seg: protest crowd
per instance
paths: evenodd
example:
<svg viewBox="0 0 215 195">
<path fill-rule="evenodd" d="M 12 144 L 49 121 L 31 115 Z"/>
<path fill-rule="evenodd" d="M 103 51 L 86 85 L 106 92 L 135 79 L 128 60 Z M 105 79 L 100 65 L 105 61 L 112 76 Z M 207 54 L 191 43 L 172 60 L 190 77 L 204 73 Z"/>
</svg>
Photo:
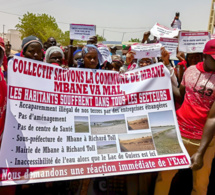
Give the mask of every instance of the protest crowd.
<svg viewBox="0 0 215 195">
<path fill-rule="evenodd" d="M 62 181 L 51 182 L 0 187 L 0 194 L 97 194 L 153 194 L 157 195 L 176 194 L 183 194 L 202 195 L 211 193 L 215 193 L 214 186 L 210 187 L 215 183 L 215 165 L 214 161 L 215 153 L 215 102 L 215 39 L 210 39 L 210 35 L 206 35 L 209 39 L 205 43 L 201 51 L 186 51 L 178 46 L 180 38 L 187 33 L 199 33 L 197 32 L 185 32 L 181 31 L 181 23 L 179 19 L 179 13 L 177 13 L 169 29 L 177 33 L 171 37 L 157 36 L 153 31 L 143 32 L 143 37 L 142 42 L 124 46 L 106 45 L 102 43 L 97 43 L 97 36 L 92 36 L 87 40 L 87 44 L 82 46 L 73 45 L 74 40 L 70 38 L 70 43 L 66 46 L 59 46 L 55 38 L 51 37 L 43 44 L 40 39 L 33 35 L 27 37 L 22 40 L 22 51 L 14 55 L 20 57 L 48 63 L 61 67 L 65 70 L 70 68 L 77 69 L 94 69 L 114 71 L 124 74 L 135 69 L 143 68 L 158 63 L 163 63 L 169 71 L 171 80 L 176 114 L 180 131 L 184 145 L 191 158 L 191 165 L 188 169 L 160 171 L 118 176 Z M 10 50 L 11 46 L 8 42 L 6 45 L 1 37 L 0 40 L 0 62 L 1 66 L 0 77 L 0 126 L 1 140 L 3 134 L 6 115 L 7 93 L 7 74 L 9 61 L 13 60 L 14 56 L 10 56 Z M 172 59 L 171 53 L 168 48 L 161 44 L 163 38 L 172 39 L 176 40 L 175 55 Z M 151 46 L 160 54 L 156 55 L 147 55 L 150 50 Z M 138 48 L 139 47 L 146 51 L 141 58 L 141 52 Z M 154 47 L 158 47 L 157 51 Z"/>
</svg>

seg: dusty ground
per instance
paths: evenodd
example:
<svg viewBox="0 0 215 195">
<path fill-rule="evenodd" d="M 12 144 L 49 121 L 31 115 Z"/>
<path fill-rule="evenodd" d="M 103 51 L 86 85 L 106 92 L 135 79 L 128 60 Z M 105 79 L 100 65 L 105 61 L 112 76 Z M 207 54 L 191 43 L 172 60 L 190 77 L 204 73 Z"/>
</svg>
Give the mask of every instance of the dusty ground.
<svg viewBox="0 0 215 195">
<path fill-rule="evenodd" d="M 117 153 L 118 151 L 117 152 L 117 147 L 116 146 L 114 147 L 107 148 L 101 149 L 97 149 L 98 154 L 104 154 Z"/>
<path fill-rule="evenodd" d="M 153 143 L 152 137 L 150 136 L 145 138 L 140 138 L 136 139 L 126 140 L 120 141 L 120 147 L 122 152 L 131 151 L 140 151 L 151 150 L 155 150 Z"/>
<path fill-rule="evenodd" d="M 115 125 L 102 127 L 102 126 L 91 127 L 91 134 L 116 134 L 127 133 L 126 127 L 125 124 L 119 124 Z"/>
<path fill-rule="evenodd" d="M 141 119 L 132 121 L 128 121 L 128 126 L 129 130 L 136 130 L 145 129 L 149 129 L 149 126 L 147 118 L 143 118 Z"/>
</svg>

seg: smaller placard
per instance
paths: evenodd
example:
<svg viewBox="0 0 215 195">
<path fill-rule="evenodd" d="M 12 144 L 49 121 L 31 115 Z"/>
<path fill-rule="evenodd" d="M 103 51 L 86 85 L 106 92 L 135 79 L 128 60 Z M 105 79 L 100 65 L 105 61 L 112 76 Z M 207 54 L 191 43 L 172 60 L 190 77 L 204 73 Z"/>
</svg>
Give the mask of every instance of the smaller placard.
<svg viewBox="0 0 215 195">
<path fill-rule="evenodd" d="M 70 39 L 77 40 L 82 40 L 86 41 L 89 40 L 89 37 L 97 35 L 96 34 L 96 26 L 94 25 L 78 24 L 70 24 Z"/>
<path fill-rule="evenodd" d="M 210 33 L 208 32 L 197 32 L 185 31 L 181 31 L 179 34 L 179 51 L 184 51 L 182 52 L 190 53 L 203 52 L 205 45 L 210 39 Z"/>
<path fill-rule="evenodd" d="M 136 52 L 135 58 L 138 59 L 154 57 L 159 57 L 161 56 L 161 52 L 160 50 L 162 46 L 161 43 L 156 43 L 158 44 L 139 44 L 133 45 L 131 46 L 131 50 Z"/>
<path fill-rule="evenodd" d="M 167 38 L 173 38 L 177 36 L 178 36 L 179 30 L 180 29 L 174 28 L 169 28 L 158 23 L 156 23 L 150 31 L 152 35 L 157 37 L 158 38 L 162 37 Z"/>
<path fill-rule="evenodd" d="M 159 43 L 161 43 L 164 48 L 165 46 L 165 48 L 170 54 L 170 59 L 177 59 L 176 57 L 177 53 L 178 41 L 178 39 L 172 38 L 160 38 Z"/>
</svg>

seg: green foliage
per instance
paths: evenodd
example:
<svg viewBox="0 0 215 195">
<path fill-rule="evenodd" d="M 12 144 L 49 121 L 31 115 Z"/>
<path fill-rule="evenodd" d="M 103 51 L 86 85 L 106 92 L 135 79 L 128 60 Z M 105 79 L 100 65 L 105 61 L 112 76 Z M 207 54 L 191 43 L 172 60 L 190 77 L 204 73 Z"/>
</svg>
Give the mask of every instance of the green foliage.
<svg viewBox="0 0 215 195">
<path fill-rule="evenodd" d="M 106 41 L 106 38 L 97 34 L 96 37 L 97 35 L 97 41 L 99 42 Z"/>
<path fill-rule="evenodd" d="M 132 39 L 128 41 L 131 42 L 136 42 L 140 43 L 141 42 L 139 38 L 133 38 L 135 39 L 131 38 Z"/>
<path fill-rule="evenodd" d="M 27 12 L 27 13 L 22 16 L 24 17 L 19 17 L 19 22 L 16 26 L 17 30 L 21 33 L 21 39 L 22 39 L 28 36 L 33 35 L 39 38 L 40 38 L 43 43 L 46 42 L 49 37 L 54 37 L 57 41 L 59 43 L 63 46 L 69 45 L 70 41 L 70 33 L 71 32 L 67 31 L 63 33 L 60 28 L 59 28 L 55 19 L 55 18 L 46 14 L 35 14 Z M 99 35 L 97 35 L 98 42 L 105 41 L 107 40 L 103 37 Z M 74 40 L 74 45 L 86 43 L 86 41 L 84 41 Z"/>
<path fill-rule="evenodd" d="M 62 32 L 59 28 L 54 17 L 50 16 L 46 14 L 35 14 L 27 12 L 27 14 L 24 14 L 22 18 L 20 16 L 19 21 L 20 19 L 19 24 L 16 25 L 17 30 L 19 30 L 21 34 L 21 38 L 23 39 L 23 38 L 28 36 L 33 35 L 41 39 L 42 43 L 43 42 L 47 41 L 48 38 L 52 36 L 53 37 L 57 40 L 61 37 L 63 33 Z"/>
<path fill-rule="evenodd" d="M 69 45 L 70 41 L 70 32 L 69 31 L 65 31 L 65 33 L 61 33 L 61 35 L 60 39 L 57 39 L 57 43 L 58 41 L 62 46 L 66 46 Z"/>
</svg>

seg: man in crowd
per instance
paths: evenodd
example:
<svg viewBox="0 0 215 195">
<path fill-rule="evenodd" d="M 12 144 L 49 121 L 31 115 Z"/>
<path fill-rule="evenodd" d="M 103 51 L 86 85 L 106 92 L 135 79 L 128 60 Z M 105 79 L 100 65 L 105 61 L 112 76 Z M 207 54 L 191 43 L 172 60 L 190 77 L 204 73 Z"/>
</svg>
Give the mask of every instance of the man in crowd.
<svg viewBox="0 0 215 195">
<path fill-rule="evenodd" d="M 195 66 L 191 66 L 185 71 L 182 82 L 180 86 L 180 90 L 174 86 L 173 87 L 175 98 L 183 100 L 183 105 L 176 111 L 180 131 L 182 136 L 183 142 L 191 158 L 192 164 L 191 168 L 193 169 L 193 184 L 192 195 L 206 195 L 211 170 L 211 166 L 215 153 L 215 102 L 215 62 L 215 40 L 211 40 L 206 43 L 203 53 L 204 53 L 204 62 L 200 62 Z M 159 172 L 155 189 L 155 194 L 161 194 L 165 195 L 169 193 L 171 182 L 177 170 L 167 171 Z"/>
<path fill-rule="evenodd" d="M 175 15 L 175 17 L 172 23 L 171 22 L 171 27 L 174 28 L 182 29 L 181 28 L 181 21 L 179 19 L 180 14 L 178 11 Z"/>
</svg>

